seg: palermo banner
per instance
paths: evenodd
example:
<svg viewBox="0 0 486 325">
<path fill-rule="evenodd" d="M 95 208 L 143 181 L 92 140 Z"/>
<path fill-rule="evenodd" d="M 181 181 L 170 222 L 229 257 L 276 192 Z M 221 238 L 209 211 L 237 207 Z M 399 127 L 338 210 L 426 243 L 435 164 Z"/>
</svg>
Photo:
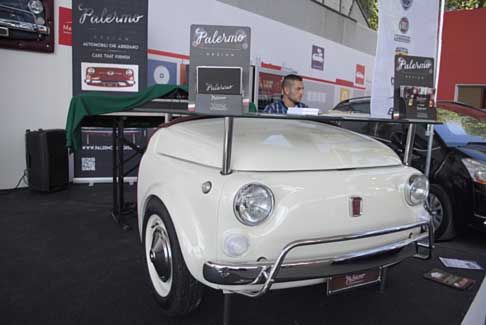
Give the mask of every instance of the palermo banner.
<svg viewBox="0 0 486 325">
<path fill-rule="evenodd" d="M 148 0 L 72 0 L 72 21 L 73 95 L 89 92 L 100 92 L 112 94 L 127 94 L 137 92 L 146 88 L 147 80 L 147 39 L 148 17 Z"/>
<path fill-rule="evenodd" d="M 377 47 L 372 88 L 371 109 L 371 115 L 375 117 L 390 117 L 393 111 L 395 54 L 436 58 L 439 15 L 439 0 L 378 0 L 379 22 Z"/>
</svg>

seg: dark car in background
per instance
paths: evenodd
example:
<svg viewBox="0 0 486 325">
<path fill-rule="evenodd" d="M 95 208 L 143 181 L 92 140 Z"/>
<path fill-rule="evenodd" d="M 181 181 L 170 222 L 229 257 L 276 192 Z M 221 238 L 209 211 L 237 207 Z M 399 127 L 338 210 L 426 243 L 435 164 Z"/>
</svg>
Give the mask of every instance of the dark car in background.
<svg viewBox="0 0 486 325">
<path fill-rule="evenodd" d="M 437 102 L 437 119 L 442 125 L 435 125 L 429 181 L 431 185 L 427 204 L 436 230 L 436 238 L 440 240 L 452 239 L 457 231 L 467 226 L 486 229 L 486 112 L 463 104 L 448 102 Z M 357 122 L 346 121 L 337 123 L 342 127 L 357 132 L 369 135 L 391 147 L 397 154 L 403 158 L 406 137 L 408 130 L 408 124 L 363 121 Z M 412 156 L 412 166 L 425 172 L 427 148 L 428 143 L 427 128 L 425 124 L 417 124 L 414 146 Z M 355 115 L 360 116 L 370 113 L 370 97 L 361 97 L 340 102 L 332 111 L 333 114 L 342 113 L 349 116 Z"/>
<path fill-rule="evenodd" d="M 32 40 L 41 39 L 42 37 L 50 34 L 50 30 L 47 23 L 45 9 L 43 2 L 39 0 L 0 0 L 0 39 L 3 38 L 21 40 Z"/>
</svg>

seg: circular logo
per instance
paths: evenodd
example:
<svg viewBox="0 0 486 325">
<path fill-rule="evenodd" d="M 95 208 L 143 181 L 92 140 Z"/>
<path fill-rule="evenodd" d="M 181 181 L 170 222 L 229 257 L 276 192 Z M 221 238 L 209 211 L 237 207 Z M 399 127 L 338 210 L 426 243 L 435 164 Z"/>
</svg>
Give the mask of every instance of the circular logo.
<svg viewBox="0 0 486 325">
<path fill-rule="evenodd" d="M 403 9 L 407 10 L 412 6 L 413 0 L 401 0 L 401 4 L 403 8 Z"/>
<path fill-rule="evenodd" d="M 170 79 L 170 73 L 168 69 L 165 66 L 161 65 L 154 69 L 153 75 L 154 79 L 157 84 L 168 84 Z"/>
<path fill-rule="evenodd" d="M 409 28 L 409 21 L 407 17 L 402 17 L 399 23 L 399 30 L 404 34 L 408 32 Z"/>
</svg>

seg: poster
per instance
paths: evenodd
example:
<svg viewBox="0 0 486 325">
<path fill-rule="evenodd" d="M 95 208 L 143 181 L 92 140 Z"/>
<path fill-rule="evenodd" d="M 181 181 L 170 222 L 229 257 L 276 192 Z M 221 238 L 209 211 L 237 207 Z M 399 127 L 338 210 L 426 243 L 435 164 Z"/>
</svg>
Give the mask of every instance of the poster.
<svg viewBox="0 0 486 325">
<path fill-rule="evenodd" d="M 434 58 L 400 55 L 395 56 L 394 93 L 394 109 L 393 118 L 421 119 L 429 119 L 436 120 L 435 101 L 434 74 Z"/>
<path fill-rule="evenodd" d="M 190 39 L 189 93 L 189 110 L 204 113 L 221 113 L 238 115 L 248 108 L 249 103 L 250 71 L 250 55 L 251 35 L 250 28 L 241 26 L 192 25 L 191 24 Z"/>
<path fill-rule="evenodd" d="M 105 128 L 83 127 L 81 130 L 81 138 L 82 142 L 81 149 L 76 153 L 74 161 L 74 178 L 111 178 L 113 174 L 113 156 L 112 149 L 113 141 L 111 128 Z M 150 132 L 146 129 L 136 128 L 125 128 L 124 133 L 124 137 L 138 147 L 144 147 L 148 141 Z M 127 159 L 133 155 L 134 157 L 124 165 L 124 171 L 127 172 L 138 165 L 141 158 L 130 146 L 124 144 L 124 158 Z M 138 169 L 135 169 L 125 176 L 137 176 Z"/>
<path fill-rule="evenodd" d="M 73 0 L 72 21 L 73 71 L 73 95 L 92 91 L 116 94 L 129 94 L 145 89 L 147 82 L 147 42 L 148 0 L 131 1 L 127 0 L 105 0 L 101 1 L 89 0 Z"/>
</svg>

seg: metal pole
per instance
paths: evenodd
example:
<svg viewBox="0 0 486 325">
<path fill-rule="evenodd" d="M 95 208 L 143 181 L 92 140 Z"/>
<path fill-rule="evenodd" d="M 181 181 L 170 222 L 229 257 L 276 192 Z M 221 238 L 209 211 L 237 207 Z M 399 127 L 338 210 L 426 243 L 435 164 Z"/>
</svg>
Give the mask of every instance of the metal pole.
<svg viewBox="0 0 486 325">
<path fill-rule="evenodd" d="M 118 158 L 117 153 L 117 127 L 116 120 L 113 121 L 112 134 L 112 182 L 113 200 L 113 204 L 112 215 L 114 219 L 117 214 L 118 214 L 118 193 L 117 188 L 118 190 L 117 177 L 117 166 L 118 168 L 117 161 Z"/>
<path fill-rule="evenodd" d="M 438 44 L 436 65 L 435 86 L 436 90 L 435 95 L 435 99 L 437 102 L 438 85 L 439 79 L 439 75 L 441 59 L 442 42 L 443 24 L 444 17 L 445 5 L 446 0 L 441 0 L 440 15 L 439 31 L 438 38 Z"/>
<path fill-rule="evenodd" d="M 125 205 L 124 198 L 124 145 L 123 141 L 124 133 L 124 119 L 123 117 L 119 119 L 118 130 L 118 187 L 119 207 L 118 211 L 120 220 L 122 217 L 122 211 Z"/>
<path fill-rule="evenodd" d="M 411 160 L 413 148 L 415 132 L 416 125 L 412 123 L 409 126 L 407 136 L 405 150 L 403 161 L 406 166 L 408 166 L 411 164 Z"/>
<path fill-rule="evenodd" d="M 224 133 L 223 156 L 223 161 L 221 175 L 227 175 L 231 173 L 231 158 L 233 131 L 233 117 L 224 117 Z"/>
<path fill-rule="evenodd" d="M 388 267 L 385 267 L 381 269 L 381 274 L 380 289 L 380 293 L 384 293 L 385 289 L 386 283 L 388 272 Z"/>
<path fill-rule="evenodd" d="M 223 321 L 223 325 L 228 325 L 230 324 L 231 308 L 231 294 L 229 293 L 225 293 L 223 294 L 224 298 L 224 302 Z"/>
<path fill-rule="evenodd" d="M 432 124 L 428 124 L 427 127 L 428 143 L 426 159 L 425 174 L 426 177 L 429 178 L 431 162 L 432 151 L 434 132 L 434 125 Z"/>
</svg>

